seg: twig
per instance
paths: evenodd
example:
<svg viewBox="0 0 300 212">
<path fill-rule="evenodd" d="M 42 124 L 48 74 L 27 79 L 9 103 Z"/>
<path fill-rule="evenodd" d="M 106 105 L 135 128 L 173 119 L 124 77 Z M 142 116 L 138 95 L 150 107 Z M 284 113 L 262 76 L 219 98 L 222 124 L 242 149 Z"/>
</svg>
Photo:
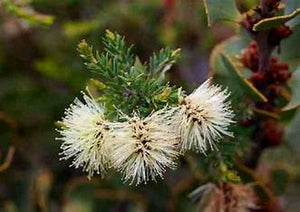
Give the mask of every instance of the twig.
<svg viewBox="0 0 300 212">
<path fill-rule="evenodd" d="M 253 178 L 254 182 L 255 183 L 251 183 L 251 185 L 255 185 L 260 187 L 267 195 L 271 203 L 276 201 L 276 197 L 273 193 L 269 187 L 267 187 L 263 180 L 263 178 L 252 169 L 243 164 L 242 160 L 237 156 L 235 157 L 236 161 L 236 165 L 239 170 L 249 175 Z"/>
<path fill-rule="evenodd" d="M 2 112 L 0 112 L 0 120 L 1 120 L 9 125 L 13 130 L 14 131 L 16 131 L 17 127 L 17 122 L 12 118 L 8 115 Z"/>
<path fill-rule="evenodd" d="M 10 126 L 11 130 L 11 137 L 13 145 L 18 146 L 20 144 L 20 140 L 21 140 L 18 134 L 18 125 L 17 123 L 13 118 L 6 114 L 2 112 L 0 112 L 0 120 L 1 120 Z"/>
<path fill-rule="evenodd" d="M 16 143 L 18 136 L 16 135 L 17 131 L 17 122 L 9 116 L 6 114 L 2 112 L 0 112 L 0 120 L 1 120 L 6 123 L 11 127 L 11 134 L 13 143 L 16 144 L 17 142 Z M 0 172 L 2 172 L 8 169 L 10 166 L 12 162 L 15 152 L 16 149 L 15 146 L 11 145 L 8 150 L 6 157 L 4 161 L 0 166 Z"/>
<path fill-rule="evenodd" d="M 4 162 L 0 165 L 0 172 L 2 172 L 9 168 L 11 163 L 13 159 L 13 157 L 15 153 L 15 148 L 14 146 L 10 146 Z"/>
</svg>

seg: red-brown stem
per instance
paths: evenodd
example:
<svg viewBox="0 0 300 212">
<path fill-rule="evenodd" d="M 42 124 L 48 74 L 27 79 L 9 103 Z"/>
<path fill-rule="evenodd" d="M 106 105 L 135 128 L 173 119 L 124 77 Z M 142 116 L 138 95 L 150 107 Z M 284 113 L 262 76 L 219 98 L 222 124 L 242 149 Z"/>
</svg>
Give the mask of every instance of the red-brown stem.
<svg viewBox="0 0 300 212">
<path fill-rule="evenodd" d="M 262 16 L 267 15 L 269 12 L 269 8 L 268 7 L 270 0 L 261 0 L 260 5 L 262 13 Z"/>
<path fill-rule="evenodd" d="M 268 40 L 269 32 L 261 32 L 257 35 L 256 40 L 258 47 L 259 65 L 259 73 L 263 73 L 264 72 L 269 71 L 270 67 L 271 55 L 274 48 L 272 47 L 268 44 Z"/>
<path fill-rule="evenodd" d="M 255 33 L 257 34 L 252 34 L 253 39 L 255 40 L 258 46 L 258 52 L 259 62 L 258 73 L 262 73 L 266 72 L 270 70 L 270 66 L 272 53 L 275 47 L 269 44 L 268 40 L 270 33 L 269 29 L 266 31 L 262 31 Z M 257 137 L 253 139 L 255 140 L 255 142 L 254 146 L 244 164 L 250 168 L 254 169 L 257 167 L 259 159 L 265 148 L 266 147 L 261 139 L 255 135 L 253 135 Z M 260 2 L 261 14 L 262 17 L 266 17 L 270 15 L 269 6 L 271 0 L 261 0 Z"/>
</svg>

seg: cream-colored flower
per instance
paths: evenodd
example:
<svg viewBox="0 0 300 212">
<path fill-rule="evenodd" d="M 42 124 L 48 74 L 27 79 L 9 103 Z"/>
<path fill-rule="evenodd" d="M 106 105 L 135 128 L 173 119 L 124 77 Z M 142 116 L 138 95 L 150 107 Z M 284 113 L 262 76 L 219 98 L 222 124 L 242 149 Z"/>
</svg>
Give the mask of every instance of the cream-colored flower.
<svg viewBox="0 0 300 212">
<path fill-rule="evenodd" d="M 104 109 L 96 101 L 85 94 L 83 94 L 84 103 L 76 98 L 69 108 L 65 112 L 65 116 L 62 120 L 62 129 L 58 130 L 62 136 L 56 139 L 63 141 L 61 148 L 63 157 L 60 159 L 66 159 L 73 158 L 72 166 L 79 167 L 83 167 L 83 170 L 88 172 L 89 177 L 95 173 L 103 175 L 107 169 L 109 162 L 107 155 L 107 151 L 104 147 L 103 143 L 104 143 L 109 133 L 109 127 L 108 122 L 105 121 L 104 116 Z"/>
<path fill-rule="evenodd" d="M 199 187 L 189 194 L 189 197 L 193 199 L 197 204 L 196 211 L 209 212 L 221 211 L 240 212 L 259 211 L 260 208 L 258 204 L 259 200 L 254 190 L 250 185 L 238 184 L 231 183 L 220 183 L 218 186 L 214 184 L 210 183 L 203 185 Z"/>
<path fill-rule="evenodd" d="M 218 85 L 212 85 L 210 79 L 205 82 L 192 93 L 184 99 L 180 112 L 177 113 L 178 119 L 182 119 L 180 130 L 182 145 L 182 151 L 191 149 L 202 152 L 206 151 L 208 147 L 214 149 L 216 141 L 225 135 L 232 136 L 233 134 L 228 130 L 228 126 L 233 122 L 233 113 L 229 101 L 226 101 L 229 96 L 229 92 Z"/>
<path fill-rule="evenodd" d="M 176 164 L 174 161 L 177 157 L 179 153 L 178 150 L 179 139 L 178 126 L 176 128 L 176 123 L 173 119 L 173 111 L 164 109 L 158 111 L 143 119 L 136 115 L 131 118 L 127 118 L 128 122 L 118 123 L 112 123 L 113 135 L 113 142 L 108 146 L 111 146 L 111 153 L 112 165 L 123 174 L 125 181 L 130 181 L 130 185 L 134 183 L 137 185 L 143 182 L 145 183 L 150 180 L 155 180 L 156 176 L 163 178 L 163 174 L 167 168 L 175 168 Z"/>
</svg>

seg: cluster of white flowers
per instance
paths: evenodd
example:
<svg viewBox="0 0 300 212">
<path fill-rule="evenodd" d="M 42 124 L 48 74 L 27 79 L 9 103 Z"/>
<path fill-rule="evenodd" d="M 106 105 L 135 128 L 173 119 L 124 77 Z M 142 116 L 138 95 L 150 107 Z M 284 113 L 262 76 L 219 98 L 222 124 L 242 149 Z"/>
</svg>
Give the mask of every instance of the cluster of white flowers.
<svg viewBox="0 0 300 212">
<path fill-rule="evenodd" d="M 123 174 L 125 181 L 130 181 L 130 184 L 136 184 L 145 183 L 150 180 L 155 180 L 158 175 L 162 178 L 166 168 L 176 168 L 176 159 L 187 150 L 195 150 L 204 153 L 209 148 L 215 149 L 215 142 L 224 135 L 233 136 L 228 127 L 233 121 L 233 114 L 230 104 L 227 100 L 229 93 L 218 86 L 211 84 L 211 80 L 208 80 L 197 89 L 183 100 L 182 104 L 173 107 L 168 106 L 147 116 L 149 117 L 142 118 L 137 114 L 133 114 L 131 117 L 123 116 L 127 120 L 123 122 L 110 122 L 105 120 L 103 107 L 93 99 L 84 94 L 84 103 L 76 99 L 67 111 L 62 121 L 63 128 L 59 130 L 61 136 L 59 140 L 63 141 L 62 146 L 62 159 L 74 158 L 72 164 L 75 168 L 82 167 L 91 176 L 95 173 L 99 174 L 103 176 L 108 168 L 114 168 Z"/>
</svg>

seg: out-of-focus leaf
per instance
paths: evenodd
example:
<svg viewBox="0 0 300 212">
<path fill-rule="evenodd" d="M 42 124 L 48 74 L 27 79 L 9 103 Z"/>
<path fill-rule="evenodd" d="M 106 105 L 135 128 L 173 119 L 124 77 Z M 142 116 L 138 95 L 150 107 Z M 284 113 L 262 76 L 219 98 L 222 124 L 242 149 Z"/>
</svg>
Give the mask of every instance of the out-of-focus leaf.
<svg viewBox="0 0 300 212">
<path fill-rule="evenodd" d="M 223 63 L 222 62 L 221 58 L 221 54 L 226 54 L 229 58 L 235 57 L 239 54 L 240 54 L 242 50 L 248 46 L 249 40 L 246 38 L 236 36 L 233 37 L 228 39 L 222 42 L 216 46 L 213 50 L 211 54 L 210 61 L 210 66 L 211 70 L 210 75 L 216 74 L 224 77 L 227 76 L 227 71 L 224 71 Z"/>
<path fill-rule="evenodd" d="M 10 212 L 17 212 L 19 211 L 16 205 L 13 201 L 6 201 L 2 203 L 2 207 L 3 211 Z"/>
<path fill-rule="evenodd" d="M 78 212 L 82 211 L 89 212 L 93 211 L 92 208 L 92 204 L 88 201 L 80 199 L 75 199 L 75 198 L 67 202 L 66 203 L 64 206 L 63 211 L 68 212 Z"/>
<path fill-rule="evenodd" d="M 268 30 L 272 28 L 274 28 L 280 26 L 284 24 L 290 20 L 294 18 L 298 15 L 300 14 L 300 8 L 287 15 L 271 17 L 272 18 L 266 18 L 260 21 L 254 25 L 253 30 L 256 31 Z"/>
<path fill-rule="evenodd" d="M 285 9 L 286 13 L 290 13 L 295 10 L 299 8 L 300 8 L 300 1 L 298 0 L 287 0 L 289 1 L 285 1 Z"/>
<path fill-rule="evenodd" d="M 298 48 L 294 45 L 300 43 L 300 25 L 299 25 L 292 28 L 292 32 L 291 36 L 286 39 L 283 40 L 280 45 L 281 49 L 280 59 L 288 63 L 291 71 L 295 71 L 300 64 L 300 53 L 299 48 Z"/>
<path fill-rule="evenodd" d="M 249 39 L 247 37 L 243 37 L 235 36 L 221 43 L 214 48 L 211 54 L 210 61 L 211 72 L 210 73 L 211 77 L 213 75 L 216 82 L 221 84 L 229 88 L 232 94 L 233 98 L 239 101 L 243 99 L 245 94 L 243 87 L 241 90 L 241 84 L 237 82 L 240 81 L 240 77 L 245 78 L 239 70 L 238 75 L 236 71 L 232 72 L 225 66 L 222 58 L 222 54 L 226 55 L 229 58 L 234 58 L 241 53 L 242 50 L 247 47 L 249 43 Z M 266 99 L 259 95 L 264 100 Z M 238 80 L 235 80 L 237 76 Z"/>
<path fill-rule="evenodd" d="M 224 64 L 230 75 L 231 74 L 232 75 L 232 79 L 233 79 L 235 83 L 239 85 L 243 92 L 254 100 L 260 102 L 266 102 L 267 100 L 267 98 L 254 87 L 247 79 L 243 77 L 241 73 L 236 67 L 232 61 L 226 56 L 223 53 L 221 56 Z"/>
<path fill-rule="evenodd" d="M 253 108 L 253 111 L 259 115 L 275 119 L 280 119 L 280 116 L 278 114 L 270 112 L 270 111 L 259 109 L 257 108 Z"/>
<path fill-rule="evenodd" d="M 287 14 L 291 13 L 297 9 L 300 8 L 300 1 L 298 0 L 287 0 L 289 1 L 285 1 L 285 13 Z M 300 16 L 296 17 L 288 23 L 290 24 L 288 25 L 295 26 L 296 23 L 298 23 L 299 25 L 300 21 Z"/>
<path fill-rule="evenodd" d="M 227 21 L 235 23 L 239 22 L 238 21 L 241 16 L 237 8 L 234 0 L 204 0 L 205 9 L 207 16 L 208 27 L 209 26 L 211 26 L 218 22 L 223 21 Z"/>
<path fill-rule="evenodd" d="M 93 30 L 95 30 L 99 27 L 100 23 L 96 20 L 89 20 L 87 21 L 83 21 L 69 22 L 67 23 L 63 26 L 65 35 L 69 37 L 75 37 L 79 35 L 81 36 Z"/>
<path fill-rule="evenodd" d="M 272 186 L 272 190 L 276 195 L 280 195 L 283 194 L 288 183 L 289 179 L 289 174 L 286 169 L 282 168 L 278 168 L 271 170 L 270 176 L 271 178 Z"/>
<path fill-rule="evenodd" d="M 237 6 L 239 10 L 241 13 L 246 12 L 253 8 L 259 4 L 259 0 L 244 0 L 240 1 L 235 1 L 237 2 Z"/>
<path fill-rule="evenodd" d="M 298 66 L 298 67 L 294 73 L 293 74 L 290 84 L 292 95 L 291 101 L 283 108 L 283 111 L 286 111 L 291 110 L 300 106 L 300 66 Z"/>
<path fill-rule="evenodd" d="M 299 151 L 300 133 L 299 129 L 300 123 L 300 110 L 298 110 L 296 114 L 293 118 L 292 122 L 288 125 L 287 124 L 286 131 L 286 138 L 285 138 L 292 146 L 294 148 Z"/>
<path fill-rule="evenodd" d="M 21 19 L 22 19 L 30 24 L 35 25 L 45 25 L 47 26 L 53 24 L 55 17 L 51 15 L 47 15 L 39 13 L 34 10 L 28 5 L 27 4 L 23 5 L 18 5 L 14 2 L 10 0 L 3 0 L 2 4 L 6 11 L 11 14 L 16 16 Z"/>
<path fill-rule="evenodd" d="M 165 45 L 170 46 L 174 46 L 174 42 L 175 44 L 177 34 L 176 29 L 174 26 L 170 25 L 171 26 L 166 26 L 160 29 L 159 34 L 160 34 L 159 38 L 161 42 Z"/>
<path fill-rule="evenodd" d="M 295 109 L 285 110 L 287 111 L 281 111 L 280 116 L 280 118 L 281 122 L 286 123 L 290 123 L 293 119 L 297 110 L 297 108 L 293 108 Z"/>
</svg>

